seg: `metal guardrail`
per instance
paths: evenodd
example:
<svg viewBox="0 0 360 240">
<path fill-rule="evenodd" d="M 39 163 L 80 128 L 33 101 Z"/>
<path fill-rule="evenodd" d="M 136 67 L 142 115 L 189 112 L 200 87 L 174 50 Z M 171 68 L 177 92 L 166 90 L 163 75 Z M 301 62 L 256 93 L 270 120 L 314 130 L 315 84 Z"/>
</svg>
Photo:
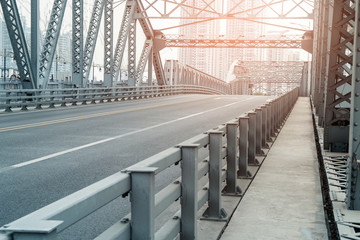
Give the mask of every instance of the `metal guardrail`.
<svg viewBox="0 0 360 240">
<path fill-rule="evenodd" d="M 175 86 L 151 86 L 129 87 L 92 88 L 80 88 L 58 89 L 41 89 L 37 90 L 23 89 L 19 89 L 0 91 L 0 109 L 4 109 L 5 112 L 11 112 L 13 108 L 21 108 L 21 110 L 26 111 L 30 106 L 34 106 L 36 109 L 40 109 L 44 106 L 48 106 L 49 108 L 53 108 L 57 105 L 64 107 L 68 104 L 74 105 L 101 102 L 107 101 L 107 102 L 133 99 L 154 97 L 178 94 L 227 94 L 218 89 L 192 85 L 177 85 Z"/>
<path fill-rule="evenodd" d="M 254 110 L 242 115 L 238 118 L 217 127 L 206 133 L 198 135 L 174 147 L 168 149 L 91 185 L 0 228 L 0 240 L 41 239 L 55 239 L 58 233 L 120 196 L 131 194 L 131 213 L 98 236 L 96 240 L 109 240 L 113 239 L 130 240 L 139 240 L 148 239 L 165 240 L 172 239 L 179 235 L 181 240 L 197 239 L 197 222 L 198 210 L 207 203 L 208 207 L 203 215 L 204 219 L 219 221 L 228 219 L 221 205 L 222 194 L 239 196 L 241 194 L 237 185 L 237 178 L 248 177 L 248 164 L 256 164 L 255 154 L 262 154 L 262 148 L 267 148 L 267 142 L 282 126 L 298 97 L 298 88 L 275 99 Z M 156 175 L 171 166 L 181 163 L 181 178 L 155 194 L 154 188 Z M 181 209 L 155 233 L 155 218 L 178 199 L 181 199 Z M 204 161 L 198 157 L 198 149 L 206 147 L 209 151 L 209 157 Z M 200 180 L 205 180 L 205 187 L 199 187 Z"/>
</svg>

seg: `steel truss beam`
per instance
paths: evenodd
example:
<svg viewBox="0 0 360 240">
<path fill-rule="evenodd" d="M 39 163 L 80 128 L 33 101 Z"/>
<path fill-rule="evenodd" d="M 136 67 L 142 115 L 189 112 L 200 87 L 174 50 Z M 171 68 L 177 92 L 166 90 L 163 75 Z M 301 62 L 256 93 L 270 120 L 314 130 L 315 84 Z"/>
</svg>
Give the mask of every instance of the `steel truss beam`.
<svg viewBox="0 0 360 240">
<path fill-rule="evenodd" d="M 351 98 L 350 117 L 349 146 L 348 172 L 347 185 L 347 195 L 346 199 L 348 209 L 360 210 L 360 177 L 359 173 L 360 171 L 359 167 L 360 163 L 360 106 L 360 18 L 360 0 L 355 0 L 355 11 L 354 42 L 352 80 Z"/>
<path fill-rule="evenodd" d="M 114 72 L 113 65 L 113 0 L 106 0 L 105 5 L 105 13 L 104 34 L 104 82 L 105 86 L 110 87 L 114 85 L 113 78 L 113 70 Z"/>
<path fill-rule="evenodd" d="M 220 10 L 212 7 L 214 0 L 202 0 L 200 4 L 194 6 L 194 0 L 176 0 L 172 1 L 154 0 L 152 1 L 144 1 L 144 11 L 148 12 L 148 18 L 153 19 L 161 18 L 162 19 L 215 19 L 275 19 L 297 19 L 301 18 L 308 19 L 312 18 L 313 1 L 303 0 L 298 1 L 294 0 L 280 0 L 276 1 L 272 0 L 265 0 L 254 2 L 253 8 L 245 9 L 239 11 L 237 10 L 239 5 L 243 4 L 243 1 L 237 1 L 238 3 L 232 8 L 228 10 L 225 8 L 227 0 L 218 1 L 221 6 Z M 181 9 L 184 15 L 180 17 L 177 13 Z"/>
<path fill-rule="evenodd" d="M 269 95 L 277 95 L 282 94 L 296 87 L 300 87 L 304 77 L 303 75 L 304 71 L 304 62 L 294 61 L 277 61 L 273 62 L 251 61 L 242 61 L 234 66 L 234 72 L 236 79 L 231 82 L 235 94 L 250 94 L 250 90 L 249 84 L 253 84 L 252 92 L 265 93 Z"/>
<path fill-rule="evenodd" d="M 137 16 L 141 16 L 139 18 L 139 22 L 147 39 L 153 39 L 158 38 L 158 34 L 154 32 L 152 25 L 148 17 L 147 18 L 147 13 L 143 5 L 141 0 L 137 0 Z M 153 52 L 153 57 L 152 61 L 154 66 L 154 70 L 156 75 L 157 83 L 159 85 L 164 85 L 165 83 L 164 71 L 159 51 L 161 50 L 161 47 L 157 46 L 155 46 L 152 52 Z"/>
<path fill-rule="evenodd" d="M 102 16 L 104 9 L 105 1 L 107 0 L 95 0 L 91 17 L 88 31 L 83 54 L 83 69 L 84 75 L 82 81 L 83 81 L 82 86 L 86 86 L 89 76 L 91 68 L 91 63 L 92 63 L 95 50 L 96 43 L 99 31 Z"/>
<path fill-rule="evenodd" d="M 176 60 L 167 60 L 164 67 L 166 71 L 164 71 L 166 83 L 163 84 L 170 85 L 179 85 L 183 84 L 190 85 L 194 85 L 206 87 L 210 87 L 221 91 L 228 94 L 232 94 L 231 93 L 230 85 L 226 82 L 222 80 L 200 71 L 196 69 L 185 64 L 180 63 Z"/>
<path fill-rule="evenodd" d="M 72 82 L 78 87 L 83 87 L 83 78 L 84 66 L 83 62 L 84 58 L 83 49 L 84 44 L 83 33 L 83 0 L 73 0 L 72 3 L 72 10 L 73 15 L 72 20 L 72 52 L 73 50 L 72 57 Z"/>
<path fill-rule="evenodd" d="M 330 4 L 329 15 L 331 20 L 331 37 L 329 61 L 329 68 L 326 91 L 325 106 L 324 133 L 324 148 L 333 151 L 347 151 L 348 144 L 349 122 L 350 109 L 351 83 L 352 74 L 351 70 L 353 65 L 352 61 L 354 33 L 355 6 L 353 1 L 348 0 L 344 1 L 334 1 L 332 6 Z M 320 88 L 319 83 L 316 83 L 316 89 Z"/>
<path fill-rule="evenodd" d="M 318 34 L 317 43 L 317 51 L 313 53 L 318 55 L 313 59 L 316 59 L 315 74 L 315 78 L 317 89 L 317 93 L 315 99 L 316 110 L 318 115 L 318 125 L 322 127 L 324 126 L 324 105 L 325 85 L 327 80 L 328 74 L 327 75 L 329 65 L 328 64 L 328 53 L 330 49 L 329 28 L 329 0 L 323 0 L 319 2 L 317 10 L 318 15 L 317 30 Z"/>
<path fill-rule="evenodd" d="M 39 83 L 46 89 L 50 74 L 52 63 L 55 55 L 57 43 L 58 41 L 66 7 L 67 0 L 55 0 L 52 9 L 49 23 L 47 29 L 45 38 L 40 57 L 40 65 L 38 75 L 39 73 Z"/>
<path fill-rule="evenodd" d="M 128 37 L 128 86 L 135 86 L 136 82 L 135 83 L 136 73 L 136 21 L 134 18 L 130 24 L 130 27 Z"/>
<path fill-rule="evenodd" d="M 128 34 L 130 30 L 130 24 L 133 18 L 136 6 L 136 1 L 134 0 L 128 0 L 126 3 L 119 34 L 118 37 L 115 49 L 113 67 L 114 69 L 113 74 L 113 78 L 116 82 L 118 80 L 120 71 L 121 64 L 123 57 L 124 52 Z"/>
<path fill-rule="evenodd" d="M 153 41 L 151 40 L 146 40 L 143 48 L 142 53 L 137 66 L 136 73 L 135 77 L 136 83 L 140 84 L 142 83 L 142 79 L 146 64 L 149 58 L 149 56 L 152 52 L 153 46 Z"/>
<path fill-rule="evenodd" d="M 298 40 L 282 39 L 274 40 L 266 39 L 252 39 L 254 40 L 248 39 L 197 39 L 167 38 L 166 35 L 164 39 L 166 47 L 171 47 L 194 48 L 296 48 L 301 49 L 302 43 L 304 41 L 313 41 L 311 40 L 304 40 L 296 39 Z"/>
<path fill-rule="evenodd" d="M 22 26 L 21 21 L 16 2 L 16 0 L 2 0 L 0 1 L 4 17 L 9 35 L 14 53 L 14 57 L 16 61 L 23 89 L 33 89 L 37 88 L 37 84 L 34 75 L 33 71 L 31 68 L 31 61 L 24 33 Z"/>
<path fill-rule="evenodd" d="M 31 69 L 33 70 L 34 74 L 34 80 L 37 86 L 36 88 L 39 87 L 38 73 L 39 65 L 40 41 L 41 43 L 40 28 L 39 24 L 40 20 L 40 8 L 39 1 L 41 0 L 31 0 L 31 48 L 30 52 L 31 56 Z"/>
</svg>

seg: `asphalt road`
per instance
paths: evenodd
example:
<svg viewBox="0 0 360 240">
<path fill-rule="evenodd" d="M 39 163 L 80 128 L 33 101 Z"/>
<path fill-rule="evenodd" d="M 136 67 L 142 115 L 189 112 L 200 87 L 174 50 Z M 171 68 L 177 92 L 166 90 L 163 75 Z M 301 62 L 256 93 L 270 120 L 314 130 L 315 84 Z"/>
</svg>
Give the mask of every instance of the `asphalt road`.
<svg viewBox="0 0 360 240">
<path fill-rule="evenodd" d="M 222 96 L 184 95 L 131 101 L 116 103 L 110 103 L 24 112 L 0 114 L 0 226 L 15 220 L 131 165 L 194 136 L 228 121 L 266 102 L 269 97 L 257 96 Z M 61 233 L 60 239 L 92 239 L 122 217 L 128 212 L 129 200 L 120 198 Z M 179 169 L 172 169 L 157 182 L 158 189 L 179 176 Z"/>
</svg>

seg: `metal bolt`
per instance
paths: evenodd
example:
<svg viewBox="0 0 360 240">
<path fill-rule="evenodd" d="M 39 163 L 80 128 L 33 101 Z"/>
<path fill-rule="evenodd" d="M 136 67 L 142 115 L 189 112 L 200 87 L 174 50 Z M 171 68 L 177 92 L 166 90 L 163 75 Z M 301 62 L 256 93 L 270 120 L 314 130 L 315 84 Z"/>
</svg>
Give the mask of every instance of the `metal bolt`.
<svg viewBox="0 0 360 240">
<path fill-rule="evenodd" d="M 122 220 L 121 218 L 121 223 L 128 223 L 129 221 L 129 219 L 127 218 L 123 218 Z"/>
<path fill-rule="evenodd" d="M 357 141 L 359 139 L 355 137 L 355 138 L 352 139 L 355 141 Z"/>
<path fill-rule="evenodd" d="M 357 82 L 360 82 L 360 79 L 358 78 L 357 77 L 355 81 Z"/>
<path fill-rule="evenodd" d="M 360 63 L 357 63 L 356 66 L 359 67 L 360 67 Z"/>
<path fill-rule="evenodd" d="M 355 96 L 358 97 L 359 97 L 359 93 L 355 93 Z"/>
<path fill-rule="evenodd" d="M 203 190 L 208 190 L 208 188 L 206 187 L 204 187 Z"/>
<path fill-rule="evenodd" d="M 354 126 L 358 126 L 358 123 L 356 122 L 355 121 Z"/>
<path fill-rule="evenodd" d="M 359 108 L 356 108 L 353 110 L 358 111 L 359 111 Z"/>
<path fill-rule="evenodd" d="M 175 181 L 174 184 L 180 184 L 180 181 Z"/>
<path fill-rule="evenodd" d="M 180 219 L 179 218 L 179 216 L 175 216 L 171 219 L 176 220 Z"/>
</svg>

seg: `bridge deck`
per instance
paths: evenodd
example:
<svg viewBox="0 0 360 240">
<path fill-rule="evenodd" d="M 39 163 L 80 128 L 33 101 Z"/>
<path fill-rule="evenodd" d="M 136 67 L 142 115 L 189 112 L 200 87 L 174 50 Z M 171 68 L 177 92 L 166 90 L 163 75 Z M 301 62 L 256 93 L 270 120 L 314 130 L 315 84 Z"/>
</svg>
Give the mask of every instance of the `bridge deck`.
<svg viewBox="0 0 360 240">
<path fill-rule="evenodd" d="M 327 239 L 327 232 L 325 224 L 316 150 L 314 139 L 312 120 L 309 98 L 299 98 L 288 120 L 282 129 L 263 164 L 236 210 L 229 224 L 221 238 L 222 240 L 241 239 L 317 239 L 322 240 Z"/>
</svg>

